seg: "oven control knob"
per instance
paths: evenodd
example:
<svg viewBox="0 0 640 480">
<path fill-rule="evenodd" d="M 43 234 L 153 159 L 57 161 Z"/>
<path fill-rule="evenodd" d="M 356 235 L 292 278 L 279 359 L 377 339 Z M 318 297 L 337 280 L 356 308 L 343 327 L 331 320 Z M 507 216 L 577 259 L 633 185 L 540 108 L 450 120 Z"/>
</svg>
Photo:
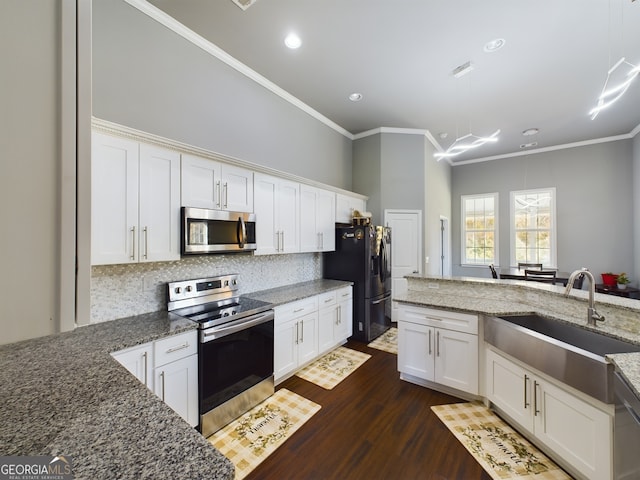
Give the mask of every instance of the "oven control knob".
<svg viewBox="0 0 640 480">
<path fill-rule="evenodd" d="M 225 317 L 229 316 L 229 313 L 228 312 L 224 312 L 223 315 Z"/>
<path fill-rule="evenodd" d="M 235 279 L 233 279 L 232 282 L 233 285 L 237 285 L 237 280 Z"/>
<path fill-rule="evenodd" d="M 190 286 L 186 286 L 185 288 L 186 292 L 191 292 L 192 290 L 192 286 L 188 285 Z"/>
<path fill-rule="evenodd" d="M 176 287 L 175 290 L 174 290 L 176 294 L 180 294 L 182 291 L 181 287 Z"/>
<path fill-rule="evenodd" d="M 238 313 L 234 310 L 230 313 L 233 315 L 237 314 Z"/>
</svg>

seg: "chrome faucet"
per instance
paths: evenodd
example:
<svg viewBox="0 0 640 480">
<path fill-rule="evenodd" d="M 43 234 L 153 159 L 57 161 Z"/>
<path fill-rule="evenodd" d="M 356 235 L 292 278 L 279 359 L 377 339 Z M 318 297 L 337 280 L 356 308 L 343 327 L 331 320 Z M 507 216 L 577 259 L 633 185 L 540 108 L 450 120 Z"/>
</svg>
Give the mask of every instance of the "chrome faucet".
<svg viewBox="0 0 640 480">
<path fill-rule="evenodd" d="M 593 275 L 587 268 L 583 268 L 572 272 L 567 282 L 564 294 L 568 296 L 573 286 L 575 280 L 581 275 L 586 276 L 589 281 L 589 299 L 587 317 L 587 325 L 596 326 L 596 321 L 604 321 L 605 317 L 599 314 L 596 310 L 594 305 L 595 285 L 595 280 Z"/>
</svg>

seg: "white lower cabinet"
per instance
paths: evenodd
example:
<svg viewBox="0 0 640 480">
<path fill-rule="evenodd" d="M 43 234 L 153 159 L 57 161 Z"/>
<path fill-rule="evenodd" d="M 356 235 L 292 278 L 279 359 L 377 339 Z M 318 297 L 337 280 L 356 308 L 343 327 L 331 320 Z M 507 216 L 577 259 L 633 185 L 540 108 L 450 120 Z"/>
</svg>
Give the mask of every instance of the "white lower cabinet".
<svg viewBox="0 0 640 480">
<path fill-rule="evenodd" d="M 352 287 L 347 287 L 334 291 L 332 291 L 319 295 L 319 331 L 318 335 L 319 343 L 319 352 L 324 353 L 345 341 L 348 337 L 352 336 L 353 320 L 353 308 Z"/>
<path fill-rule="evenodd" d="M 318 302 L 317 295 L 306 299 L 275 307 L 274 312 L 275 317 L 274 340 L 274 379 L 276 383 L 284 379 L 301 366 L 316 358 L 318 354 Z"/>
<path fill-rule="evenodd" d="M 113 357 L 133 374 L 192 426 L 196 426 L 198 422 L 198 369 L 197 346 L 197 331 L 193 330 L 128 349 L 112 353 Z"/>
<path fill-rule="evenodd" d="M 487 348 L 486 353 L 486 394 L 488 399 L 506 415 L 540 442 L 547 447 L 546 451 L 560 463 L 565 462 L 565 468 L 572 469 L 572 473 L 591 480 L 610 480 L 612 476 L 612 418 L 610 414 L 575 395 L 559 382 L 551 382 L 535 372 Z"/>
<path fill-rule="evenodd" d="M 398 369 L 406 380 L 411 380 L 407 375 L 475 395 L 478 395 L 478 319 L 476 315 L 472 315 L 401 304 L 399 309 L 398 326 Z"/>
</svg>

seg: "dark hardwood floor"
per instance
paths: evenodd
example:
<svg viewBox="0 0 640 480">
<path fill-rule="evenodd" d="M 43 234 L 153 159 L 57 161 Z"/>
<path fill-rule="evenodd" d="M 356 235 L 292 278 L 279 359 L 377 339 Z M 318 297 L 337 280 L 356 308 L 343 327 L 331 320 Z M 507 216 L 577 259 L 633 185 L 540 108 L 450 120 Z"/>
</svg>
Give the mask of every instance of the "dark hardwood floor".
<svg viewBox="0 0 640 480">
<path fill-rule="evenodd" d="M 363 343 L 350 341 L 346 346 L 373 355 L 363 365 L 332 390 L 327 390 L 294 376 L 279 385 L 321 405 L 322 409 L 248 476 L 246 480 L 269 479 L 362 479 L 491 480 L 489 476 L 432 412 L 430 406 L 463 401 L 457 398 L 399 380 L 396 355 L 369 348 Z"/>
</svg>

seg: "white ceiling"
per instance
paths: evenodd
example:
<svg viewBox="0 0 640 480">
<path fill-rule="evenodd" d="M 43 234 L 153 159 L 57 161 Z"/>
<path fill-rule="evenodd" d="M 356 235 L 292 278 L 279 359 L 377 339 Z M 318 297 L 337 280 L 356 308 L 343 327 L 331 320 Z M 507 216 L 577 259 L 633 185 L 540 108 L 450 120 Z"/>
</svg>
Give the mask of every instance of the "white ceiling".
<svg viewBox="0 0 640 480">
<path fill-rule="evenodd" d="M 453 163 L 522 152 L 521 144 L 535 141 L 542 148 L 636 133 L 640 122 L 640 76 L 620 100 L 591 120 L 588 113 L 595 105 L 610 69 L 622 55 L 633 65 L 640 65 L 640 1 L 618 0 L 258 0 L 244 12 L 230 0 L 149 0 L 151 3 L 354 135 L 381 127 L 428 130 L 445 150 L 457 137 L 472 133 L 481 137 L 501 128 L 500 140 L 451 159 Z M 298 50 L 288 50 L 282 42 L 288 32 L 296 31 L 304 42 Z M 504 38 L 507 44 L 498 52 L 484 53 L 483 45 L 494 38 Z M 470 60 L 476 69 L 457 80 L 451 73 L 454 68 Z M 365 98 L 356 104 L 346 98 L 353 92 L 361 92 Z M 524 137 L 521 131 L 533 127 L 541 129 L 537 136 Z M 444 140 L 438 135 L 444 131 L 449 135 Z"/>
</svg>

